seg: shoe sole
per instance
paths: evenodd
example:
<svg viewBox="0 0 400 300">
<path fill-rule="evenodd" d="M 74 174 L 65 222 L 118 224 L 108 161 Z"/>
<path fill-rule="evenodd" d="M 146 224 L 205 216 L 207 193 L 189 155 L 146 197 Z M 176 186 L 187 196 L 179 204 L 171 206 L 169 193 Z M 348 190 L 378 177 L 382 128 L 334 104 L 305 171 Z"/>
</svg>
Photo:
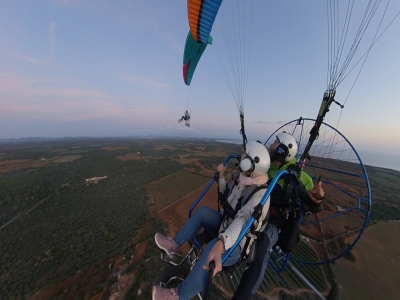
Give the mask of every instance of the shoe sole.
<svg viewBox="0 0 400 300">
<path fill-rule="evenodd" d="M 167 255 L 168 256 L 169 256 L 174 253 L 176 252 L 171 252 L 167 251 L 164 247 L 160 246 L 158 242 L 157 241 L 156 236 L 155 238 L 155 242 L 159 249 L 163 250 Z"/>
</svg>

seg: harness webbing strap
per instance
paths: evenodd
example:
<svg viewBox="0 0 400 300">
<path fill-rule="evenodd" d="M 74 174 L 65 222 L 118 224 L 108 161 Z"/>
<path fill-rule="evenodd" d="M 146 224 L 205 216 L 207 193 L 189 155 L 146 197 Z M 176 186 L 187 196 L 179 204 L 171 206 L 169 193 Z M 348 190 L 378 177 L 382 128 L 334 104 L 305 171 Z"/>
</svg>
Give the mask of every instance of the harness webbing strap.
<svg viewBox="0 0 400 300">
<path fill-rule="evenodd" d="M 220 200 L 224 201 L 223 205 L 224 209 L 224 216 L 226 216 L 229 218 L 233 219 L 243 206 L 247 204 L 247 203 L 256 192 L 262 189 L 267 189 L 268 185 L 264 184 L 263 184 L 259 186 L 254 185 L 245 187 L 245 188 L 242 192 L 241 196 L 239 199 L 234 209 L 227 200 L 227 196 Z M 230 195 L 231 191 L 228 191 L 229 195 Z M 226 194 L 226 190 L 225 189 L 224 195 Z"/>
<path fill-rule="evenodd" d="M 249 246 L 251 239 L 249 236 L 245 236 L 246 240 L 245 244 L 242 250 L 242 255 L 241 259 L 242 261 L 247 259 L 248 258 L 247 249 Z"/>
</svg>

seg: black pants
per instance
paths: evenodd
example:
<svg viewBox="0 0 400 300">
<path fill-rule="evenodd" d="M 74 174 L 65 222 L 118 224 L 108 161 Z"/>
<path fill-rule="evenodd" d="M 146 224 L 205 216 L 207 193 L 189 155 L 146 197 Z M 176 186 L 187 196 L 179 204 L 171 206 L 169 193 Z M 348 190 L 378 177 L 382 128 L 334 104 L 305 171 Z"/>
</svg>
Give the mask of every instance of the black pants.
<svg viewBox="0 0 400 300">
<path fill-rule="evenodd" d="M 264 231 L 260 233 L 259 237 L 256 242 L 256 256 L 254 261 L 250 265 L 244 272 L 238 287 L 234 294 L 232 300 L 249 300 L 253 298 L 262 281 L 258 282 L 261 275 L 261 281 L 268 263 L 268 252 L 277 241 L 278 237 L 278 231 L 274 225 L 268 225 Z"/>
</svg>

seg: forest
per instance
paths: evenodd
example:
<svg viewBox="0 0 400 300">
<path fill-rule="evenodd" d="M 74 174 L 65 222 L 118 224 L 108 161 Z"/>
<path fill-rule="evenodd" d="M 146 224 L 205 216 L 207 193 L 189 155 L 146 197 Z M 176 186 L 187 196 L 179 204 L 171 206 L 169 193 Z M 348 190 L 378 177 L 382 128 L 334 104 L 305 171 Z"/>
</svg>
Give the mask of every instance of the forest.
<svg viewBox="0 0 400 300">
<path fill-rule="evenodd" d="M 154 203 L 145 190 L 145 185 L 181 170 L 184 166 L 176 160 L 179 156 L 188 154 L 195 141 L 169 140 L 135 139 L 71 140 L 1 144 L 0 155 L 0 238 L 0 284 L 1 288 L 0 299 L 23 299 L 28 295 L 55 282 L 60 282 L 76 274 L 83 276 L 83 284 L 90 279 L 92 274 L 84 274 L 92 269 L 94 273 L 104 272 L 104 277 L 98 285 L 107 285 L 107 278 L 112 270 L 103 268 L 117 255 L 123 255 L 128 259 L 134 253 L 133 249 L 141 240 L 132 241 L 143 224 L 150 220 L 156 228 L 164 228 L 161 223 L 150 219 L 148 207 Z M 203 142 L 211 151 L 219 146 L 212 142 Z M 86 179 L 107 176 L 95 183 L 87 183 Z M 78 298 L 87 296 L 82 293 L 74 293 Z M 132 153 L 137 154 L 132 160 L 128 158 Z M 94 287 L 93 295 L 99 288 Z M 84 290 L 78 285 L 75 289 Z M 149 235 L 141 238 L 148 239 Z"/>
</svg>

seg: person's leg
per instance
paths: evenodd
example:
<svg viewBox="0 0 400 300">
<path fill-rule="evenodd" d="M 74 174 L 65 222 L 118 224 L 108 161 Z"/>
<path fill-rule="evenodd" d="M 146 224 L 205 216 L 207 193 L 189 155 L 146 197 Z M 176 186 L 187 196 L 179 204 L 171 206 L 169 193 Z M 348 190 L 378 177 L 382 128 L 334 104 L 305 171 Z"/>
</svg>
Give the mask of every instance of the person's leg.
<svg viewBox="0 0 400 300">
<path fill-rule="evenodd" d="M 175 238 L 167 237 L 159 233 L 155 233 L 155 242 L 158 247 L 166 252 L 167 255 L 174 253 L 187 241 L 193 238 L 197 235 L 201 228 L 203 228 L 209 232 L 212 238 L 217 237 L 219 228 L 221 224 L 222 220 L 222 214 L 208 207 L 200 207 L 186 223 L 182 229 L 178 232 Z"/>
<path fill-rule="evenodd" d="M 244 272 L 238 287 L 234 294 L 232 300 L 248 300 L 253 298 L 259 287 L 263 279 L 266 268 L 267 268 L 270 249 L 274 246 L 278 239 L 279 234 L 277 228 L 273 225 L 268 224 L 264 231 L 260 235 L 256 242 L 256 258 L 251 264 Z"/>
<path fill-rule="evenodd" d="M 180 300 L 190 299 L 205 289 L 208 277 L 208 270 L 203 269 L 203 265 L 204 265 L 207 259 L 208 255 L 212 248 L 218 240 L 217 237 L 208 243 L 202 254 L 189 274 L 185 281 L 180 284 L 177 289 Z M 240 246 L 235 248 L 235 249 L 227 260 L 224 266 L 229 266 L 234 264 L 238 262 L 241 256 Z"/>
<path fill-rule="evenodd" d="M 202 227 L 210 233 L 212 237 L 217 237 L 218 233 L 222 220 L 222 214 L 214 209 L 204 206 L 198 209 L 186 223 L 180 231 L 176 235 L 174 239 L 175 244 L 178 249 L 181 246 L 187 241 L 193 238 L 197 235 Z"/>
</svg>

